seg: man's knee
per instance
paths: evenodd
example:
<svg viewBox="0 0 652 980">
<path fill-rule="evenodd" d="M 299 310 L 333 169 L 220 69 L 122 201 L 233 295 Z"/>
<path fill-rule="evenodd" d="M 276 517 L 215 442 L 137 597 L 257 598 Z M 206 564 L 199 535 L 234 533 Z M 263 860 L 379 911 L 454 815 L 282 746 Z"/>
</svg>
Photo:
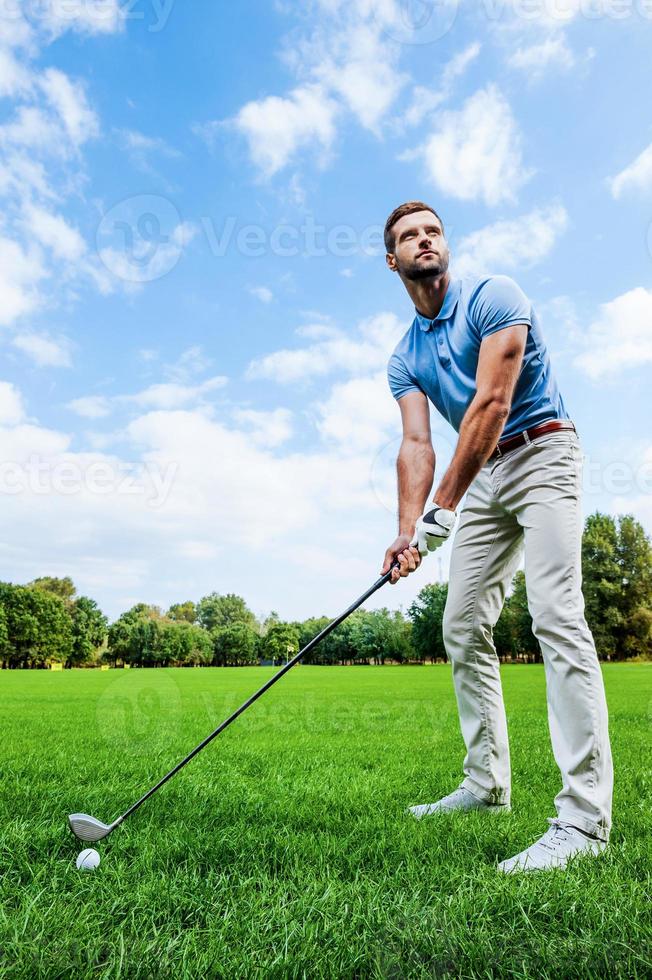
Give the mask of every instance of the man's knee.
<svg viewBox="0 0 652 980">
<path fill-rule="evenodd" d="M 532 620 L 532 631 L 537 640 L 546 648 L 559 651 L 580 646 L 586 646 L 593 647 L 593 638 L 585 618 L 582 606 L 564 605 L 548 601 L 529 602 L 529 609 Z"/>
<path fill-rule="evenodd" d="M 482 617 L 474 616 L 474 610 L 468 607 L 468 603 L 451 601 L 450 594 L 444 612 L 442 625 L 444 644 L 449 660 L 454 663 L 475 663 L 479 652 L 492 651 L 492 630 L 490 624 L 482 622 Z"/>
</svg>

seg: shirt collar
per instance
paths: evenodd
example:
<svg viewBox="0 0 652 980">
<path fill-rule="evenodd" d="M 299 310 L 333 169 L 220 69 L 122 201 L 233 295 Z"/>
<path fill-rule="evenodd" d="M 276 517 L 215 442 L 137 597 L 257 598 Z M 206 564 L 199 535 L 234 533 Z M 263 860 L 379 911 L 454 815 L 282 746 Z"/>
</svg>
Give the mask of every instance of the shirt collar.
<svg viewBox="0 0 652 980">
<path fill-rule="evenodd" d="M 423 316 L 416 310 L 416 319 L 422 331 L 427 331 L 436 324 L 444 320 L 450 319 L 455 311 L 460 294 L 461 288 L 461 279 L 450 280 L 441 309 L 437 317 L 431 320 Z"/>
</svg>

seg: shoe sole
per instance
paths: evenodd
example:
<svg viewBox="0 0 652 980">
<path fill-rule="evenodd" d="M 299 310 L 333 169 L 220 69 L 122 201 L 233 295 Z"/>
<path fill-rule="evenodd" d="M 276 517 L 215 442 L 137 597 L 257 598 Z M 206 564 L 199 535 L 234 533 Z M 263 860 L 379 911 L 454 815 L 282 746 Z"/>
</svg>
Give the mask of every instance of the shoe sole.
<svg viewBox="0 0 652 980">
<path fill-rule="evenodd" d="M 494 815 L 507 813 L 511 812 L 511 805 L 495 805 L 484 807 L 478 807 L 470 809 L 456 808 L 442 808 L 421 814 L 415 814 L 410 807 L 403 812 L 418 821 L 431 817 L 463 813 L 464 814 L 477 812 L 484 813 L 489 813 Z"/>
</svg>

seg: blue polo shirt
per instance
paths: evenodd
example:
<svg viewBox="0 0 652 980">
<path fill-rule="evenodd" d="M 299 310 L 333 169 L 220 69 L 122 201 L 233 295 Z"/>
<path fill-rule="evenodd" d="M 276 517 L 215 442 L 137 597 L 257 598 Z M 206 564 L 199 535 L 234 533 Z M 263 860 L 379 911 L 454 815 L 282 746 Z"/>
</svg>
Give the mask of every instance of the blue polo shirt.
<svg viewBox="0 0 652 980">
<path fill-rule="evenodd" d="M 549 356 L 536 315 L 531 303 L 517 284 L 509 277 L 501 275 L 451 279 L 439 315 L 433 321 L 417 314 L 410 328 L 397 345 L 388 362 L 388 380 L 392 393 L 397 400 L 410 391 L 420 390 L 428 397 L 445 419 L 458 431 L 466 411 L 476 392 L 476 376 L 480 346 L 483 339 L 504 328 L 524 322 L 529 327 L 521 371 L 514 393 L 511 411 L 501 437 L 505 438 L 549 420 L 569 417 L 552 371 Z"/>
</svg>

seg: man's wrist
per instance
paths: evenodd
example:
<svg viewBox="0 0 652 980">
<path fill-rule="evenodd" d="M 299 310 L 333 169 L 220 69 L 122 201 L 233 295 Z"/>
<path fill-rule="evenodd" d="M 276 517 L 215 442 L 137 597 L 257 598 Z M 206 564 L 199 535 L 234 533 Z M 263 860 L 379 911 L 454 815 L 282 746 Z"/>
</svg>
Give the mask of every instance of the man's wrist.
<svg viewBox="0 0 652 980">
<path fill-rule="evenodd" d="M 444 492 L 438 492 L 430 503 L 429 505 L 435 506 L 450 511 L 456 511 L 459 501 Z"/>
<path fill-rule="evenodd" d="M 443 502 L 439 500 L 433 505 L 443 510 L 446 510 L 452 512 L 456 512 L 457 507 L 451 500 Z"/>
</svg>

